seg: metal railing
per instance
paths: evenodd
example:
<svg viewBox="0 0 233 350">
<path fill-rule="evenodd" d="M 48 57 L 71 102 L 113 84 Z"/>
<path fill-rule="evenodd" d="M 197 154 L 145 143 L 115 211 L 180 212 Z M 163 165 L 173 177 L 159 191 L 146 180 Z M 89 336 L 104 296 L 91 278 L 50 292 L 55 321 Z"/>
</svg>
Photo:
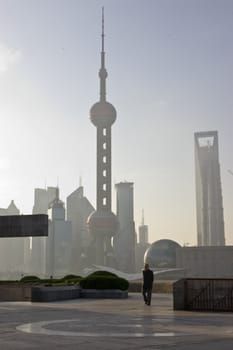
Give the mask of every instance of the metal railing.
<svg viewBox="0 0 233 350">
<path fill-rule="evenodd" d="M 233 279 L 187 279 L 185 282 L 185 309 L 189 310 L 210 311 L 233 311 Z"/>
</svg>

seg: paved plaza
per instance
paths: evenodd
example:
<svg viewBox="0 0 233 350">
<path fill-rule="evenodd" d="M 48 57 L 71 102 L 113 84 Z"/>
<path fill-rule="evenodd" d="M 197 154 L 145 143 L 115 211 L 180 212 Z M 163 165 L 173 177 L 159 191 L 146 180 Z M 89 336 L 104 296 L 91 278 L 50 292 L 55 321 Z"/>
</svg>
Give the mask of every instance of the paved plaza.
<svg viewBox="0 0 233 350">
<path fill-rule="evenodd" d="M 190 350 L 194 349 L 229 350 L 233 348 L 233 313 L 209 313 L 173 311 L 171 294 L 154 294 L 151 306 L 144 305 L 141 294 L 131 293 L 128 299 L 116 300 L 105 300 L 81 299 L 49 303 L 13 302 L 0 302 L 0 350 L 29 349 L 79 349 L 83 350 L 88 349 L 104 350 L 127 349 L 169 349 Z"/>
</svg>

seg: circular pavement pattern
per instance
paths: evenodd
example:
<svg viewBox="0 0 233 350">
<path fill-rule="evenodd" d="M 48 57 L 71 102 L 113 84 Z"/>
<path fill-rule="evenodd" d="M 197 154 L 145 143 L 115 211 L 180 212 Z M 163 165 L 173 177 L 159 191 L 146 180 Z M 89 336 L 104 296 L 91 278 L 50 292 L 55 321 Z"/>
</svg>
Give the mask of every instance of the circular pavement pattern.
<svg viewBox="0 0 233 350">
<path fill-rule="evenodd" d="M 165 337 L 184 336 L 189 334 L 181 332 L 165 331 L 163 325 L 159 325 L 154 322 L 155 320 L 151 319 L 146 322 L 144 318 L 137 317 L 139 318 L 131 318 L 117 322 L 113 320 L 109 320 L 99 319 L 97 323 L 94 319 L 93 323 L 89 321 L 85 321 L 84 319 L 71 319 L 61 320 L 45 321 L 23 324 L 16 327 L 17 330 L 28 333 L 48 335 L 74 336 L 85 337 L 161 337 Z M 162 320 L 166 323 L 166 319 Z"/>
</svg>

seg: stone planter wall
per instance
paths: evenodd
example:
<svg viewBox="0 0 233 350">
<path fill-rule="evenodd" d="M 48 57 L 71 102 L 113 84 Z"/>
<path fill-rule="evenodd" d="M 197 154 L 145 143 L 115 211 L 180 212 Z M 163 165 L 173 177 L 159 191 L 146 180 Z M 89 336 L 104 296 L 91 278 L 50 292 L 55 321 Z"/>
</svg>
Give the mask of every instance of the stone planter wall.
<svg viewBox="0 0 233 350">
<path fill-rule="evenodd" d="M 34 286 L 36 287 L 31 287 L 31 301 L 34 302 L 46 302 L 62 300 L 75 299 L 80 298 L 80 294 L 81 288 L 78 286 Z"/>
<path fill-rule="evenodd" d="M 128 298 L 128 290 L 125 291 L 119 290 L 112 289 L 114 290 L 108 289 L 104 290 L 88 289 L 81 289 L 81 297 L 84 298 L 93 298 L 112 299 L 121 299 Z"/>
<path fill-rule="evenodd" d="M 78 286 L 44 286 L 10 285 L 2 285 L 0 288 L 0 301 L 22 301 L 43 302 L 47 302 L 63 300 L 68 300 L 82 298 L 93 298 L 120 299 L 128 297 L 128 290 L 124 291 L 118 290 L 108 290 L 82 289 Z"/>
<path fill-rule="evenodd" d="M 8 284 L 10 285 L 5 284 L 7 285 L 0 285 L 0 301 L 30 301 L 31 299 L 31 286 L 23 285 L 17 285 Z"/>
</svg>

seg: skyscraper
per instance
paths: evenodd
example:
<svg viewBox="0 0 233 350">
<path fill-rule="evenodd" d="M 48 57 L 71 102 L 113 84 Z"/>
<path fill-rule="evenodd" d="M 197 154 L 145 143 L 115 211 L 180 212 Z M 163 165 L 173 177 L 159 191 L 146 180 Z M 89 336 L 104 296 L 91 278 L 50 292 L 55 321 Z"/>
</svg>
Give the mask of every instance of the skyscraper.
<svg viewBox="0 0 233 350">
<path fill-rule="evenodd" d="M 135 271 L 135 259 L 136 237 L 134 219 L 134 205 L 133 182 L 121 182 L 115 185 L 117 195 L 117 217 L 119 222 L 119 226 L 117 231 L 117 235 L 113 238 L 113 243 L 117 264 L 117 268 L 123 272 L 134 273 Z"/>
<path fill-rule="evenodd" d="M 71 262 L 72 240 L 72 225 L 71 221 L 65 221 L 65 211 L 64 204 L 59 198 L 59 190 L 60 189 L 56 188 L 56 196 L 54 200 L 49 204 L 48 214 L 49 218 L 49 233 L 47 238 L 46 236 L 46 256 L 45 260 L 46 264 L 45 275 L 48 277 L 52 276 L 61 277 L 71 272 Z"/>
<path fill-rule="evenodd" d="M 83 186 L 80 186 L 67 197 L 67 220 L 72 221 L 72 273 L 78 273 L 84 265 L 86 268 L 87 262 L 88 248 L 90 244 L 90 234 L 88 231 L 86 223 L 89 216 L 94 210 L 93 206 L 91 204 L 88 199 L 84 195 L 84 190 Z"/>
<path fill-rule="evenodd" d="M 197 226 L 197 238 L 198 246 L 214 246 L 225 245 L 224 222 L 223 213 L 222 192 L 221 187 L 218 142 L 218 135 L 217 131 L 210 131 L 208 132 L 198 132 L 194 134 L 195 144 L 195 162 L 196 184 L 196 204 Z"/>
<path fill-rule="evenodd" d="M 145 225 L 144 218 L 144 209 L 142 212 L 142 220 L 141 224 L 138 228 L 139 234 L 139 241 L 136 246 L 136 271 L 141 271 L 142 268 L 144 264 L 144 256 L 146 251 L 150 246 L 150 244 L 148 242 L 148 225 Z"/>
<path fill-rule="evenodd" d="M 140 226 L 139 227 L 139 243 L 142 244 L 147 244 L 148 242 L 148 225 L 145 225 L 144 222 L 144 209 L 142 212 L 142 222 Z"/>
<path fill-rule="evenodd" d="M 100 84 L 100 100 L 91 107 L 90 114 L 91 121 L 97 129 L 97 181 L 96 185 L 97 189 L 96 200 L 96 210 L 88 217 L 88 226 L 91 234 L 94 240 L 94 262 L 101 265 L 112 265 L 113 259 L 111 240 L 117 229 L 117 221 L 116 217 L 111 210 L 111 127 L 116 119 L 116 111 L 113 105 L 106 101 L 106 84 L 107 72 L 105 66 L 104 37 L 104 12 L 102 8 L 102 34 L 101 67 L 99 72 Z"/>
<path fill-rule="evenodd" d="M 44 275 L 46 272 L 46 242 L 48 241 L 47 237 L 31 237 L 31 259 L 30 268 L 32 273 L 36 274 L 40 274 Z M 57 187 L 47 187 L 46 189 L 38 188 L 34 189 L 34 197 L 33 214 L 47 214 L 48 212 L 49 205 L 56 197 Z"/>
<path fill-rule="evenodd" d="M 1 239 L 0 250 L 0 271 L 3 272 L 23 271 L 26 260 L 27 250 L 29 243 L 29 238 L 13 237 L 15 238 L 7 238 Z M 12 200 L 9 205 L 6 209 L 0 208 L 0 215 L 3 216 L 16 215 L 20 215 L 20 211 L 15 204 L 13 200 Z"/>
</svg>

